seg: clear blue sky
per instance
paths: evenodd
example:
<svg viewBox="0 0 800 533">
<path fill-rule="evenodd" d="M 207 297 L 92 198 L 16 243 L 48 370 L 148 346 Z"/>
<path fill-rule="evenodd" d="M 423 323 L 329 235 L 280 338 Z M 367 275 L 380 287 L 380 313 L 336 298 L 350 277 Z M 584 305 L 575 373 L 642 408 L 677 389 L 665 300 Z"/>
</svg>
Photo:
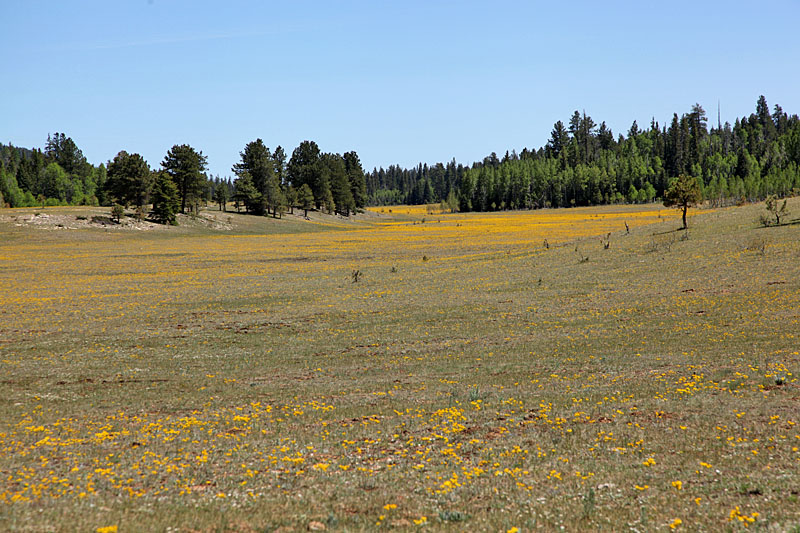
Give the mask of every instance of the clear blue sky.
<svg viewBox="0 0 800 533">
<path fill-rule="evenodd" d="M 226 176 L 246 143 L 260 137 L 271 149 L 280 144 L 289 154 L 304 138 L 316 141 L 324 152 L 358 151 L 365 169 L 397 163 L 404 166 L 450 160 L 471 163 L 490 153 L 545 145 L 555 120 L 567 122 L 574 109 L 585 110 L 598 123 L 605 120 L 615 133 L 626 132 L 635 118 L 644 127 L 654 117 L 663 124 L 698 101 L 715 124 L 719 100 L 723 123 L 753 112 L 759 94 L 791 113 L 800 113 L 800 3 L 796 1 L 655 2 L 413 1 L 234 1 L 120 0 L 70 1 L 0 0 L 0 47 L 4 57 L 0 88 L 0 142 L 43 148 L 48 133 L 60 131 L 73 138 L 92 164 L 108 161 L 121 149 L 142 154 L 152 166 L 158 165 L 171 145 L 188 143 L 208 156 L 210 173 Z"/>
</svg>

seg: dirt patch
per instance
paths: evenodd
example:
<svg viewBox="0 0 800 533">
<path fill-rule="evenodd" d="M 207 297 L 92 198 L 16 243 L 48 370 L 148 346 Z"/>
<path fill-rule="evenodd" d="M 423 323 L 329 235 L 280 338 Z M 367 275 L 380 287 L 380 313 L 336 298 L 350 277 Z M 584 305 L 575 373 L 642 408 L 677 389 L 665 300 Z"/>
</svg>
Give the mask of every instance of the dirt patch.
<svg viewBox="0 0 800 533">
<path fill-rule="evenodd" d="M 132 230 L 143 231 L 164 228 L 162 225 L 147 221 L 142 221 L 132 218 L 124 218 L 118 223 L 114 221 L 107 215 L 94 215 L 88 216 L 67 214 L 33 213 L 34 214 L 0 216 L 0 221 L 12 224 L 18 227 L 33 227 L 45 230 L 72 230 L 92 228 L 103 228 L 109 230 Z"/>
</svg>

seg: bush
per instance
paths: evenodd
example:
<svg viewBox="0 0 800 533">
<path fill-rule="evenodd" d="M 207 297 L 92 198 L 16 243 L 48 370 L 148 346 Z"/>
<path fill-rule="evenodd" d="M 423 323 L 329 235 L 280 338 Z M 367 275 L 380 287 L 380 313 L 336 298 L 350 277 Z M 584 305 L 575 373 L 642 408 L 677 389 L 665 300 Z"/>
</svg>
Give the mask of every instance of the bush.
<svg viewBox="0 0 800 533">
<path fill-rule="evenodd" d="M 124 207 L 119 204 L 114 204 L 111 209 L 111 217 L 115 222 L 120 223 L 121 218 L 124 216 Z"/>
</svg>

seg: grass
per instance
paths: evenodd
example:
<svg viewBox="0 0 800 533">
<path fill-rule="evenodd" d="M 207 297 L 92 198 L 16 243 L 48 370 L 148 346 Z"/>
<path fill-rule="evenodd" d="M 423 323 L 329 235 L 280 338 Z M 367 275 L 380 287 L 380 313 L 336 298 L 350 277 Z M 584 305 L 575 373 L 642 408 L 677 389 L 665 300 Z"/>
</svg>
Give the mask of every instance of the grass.
<svg viewBox="0 0 800 533">
<path fill-rule="evenodd" d="M 120 531 L 293 531 L 314 528 L 336 531 L 413 530 L 690 530 L 791 529 L 800 525 L 800 430 L 797 424 L 800 298 L 798 225 L 759 228 L 763 204 L 695 213 L 685 241 L 676 210 L 645 206 L 475 214 L 434 214 L 401 207 L 359 215 L 354 222 L 323 216 L 278 220 L 205 212 L 224 219 L 226 230 L 196 220 L 165 230 L 48 229 L 15 223 L 35 210 L 0 210 L 0 529 L 85 532 L 116 525 Z M 48 208 L 37 212 L 92 218 L 93 208 Z"/>
</svg>

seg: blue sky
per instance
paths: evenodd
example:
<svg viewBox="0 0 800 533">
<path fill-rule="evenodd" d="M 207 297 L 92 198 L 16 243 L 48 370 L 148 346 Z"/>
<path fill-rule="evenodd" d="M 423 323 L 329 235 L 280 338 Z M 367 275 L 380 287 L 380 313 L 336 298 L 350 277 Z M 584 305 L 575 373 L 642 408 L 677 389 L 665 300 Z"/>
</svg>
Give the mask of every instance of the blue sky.
<svg viewBox="0 0 800 533">
<path fill-rule="evenodd" d="M 208 156 L 210 173 L 226 176 L 246 143 L 260 137 L 271 148 L 281 144 L 288 154 L 304 139 L 315 140 L 325 152 L 358 151 L 365 169 L 397 163 L 404 166 L 455 159 L 468 164 L 490 153 L 544 145 L 556 120 L 567 122 L 574 109 L 585 110 L 598 123 L 604 120 L 616 134 L 626 132 L 635 118 L 642 127 L 653 117 L 662 123 L 700 103 L 715 124 L 719 100 L 723 122 L 753 112 L 759 94 L 791 113 L 800 113 L 800 41 L 797 37 L 800 1 L 733 2 L 611 2 L 301 1 L 269 2 L 149 0 L 74 1 L 0 0 L 0 47 L 4 57 L 0 99 L 0 142 L 43 148 L 48 133 L 63 132 L 72 137 L 92 163 L 106 162 L 121 150 L 140 153 L 155 167 L 172 145 L 188 143 Z"/>
</svg>

